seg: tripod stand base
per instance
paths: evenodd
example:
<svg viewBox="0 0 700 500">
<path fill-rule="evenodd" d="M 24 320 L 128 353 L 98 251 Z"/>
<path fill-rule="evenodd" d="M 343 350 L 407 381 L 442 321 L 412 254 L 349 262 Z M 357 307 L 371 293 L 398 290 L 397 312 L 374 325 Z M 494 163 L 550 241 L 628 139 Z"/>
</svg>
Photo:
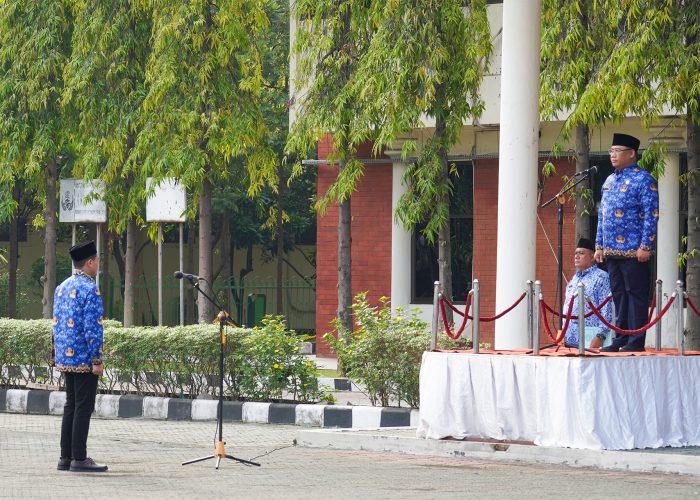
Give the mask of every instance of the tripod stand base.
<svg viewBox="0 0 700 500">
<path fill-rule="evenodd" d="M 219 469 L 220 464 L 222 458 L 226 458 L 232 460 L 245 464 L 245 465 L 260 466 L 260 464 L 255 462 L 235 457 L 231 455 L 226 454 L 225 449 L 225 442 L 221 441 L 218 441 L 215 448 L 215 454 L 183 462 L 182 466 L 194 463 L 208 460 L 216 458 L 216 464 L 215 468 Z"/>
<path fill-rule="evenodd" d="M 556 352 L 562 347 L 569 349 L 578 349 L 578 347 L 574 347 L 568 346 L 563 343 L 558 344 L 556 343 L 551 343 L 540 347 L 539 350 L 544 350 L 553 347 L 557 347 Z M 590 353 L 597 354 L 599 353 L 599 350 L 590 348 L 585 348 L 585 351 Z M 532 354 L 535 350 L 528 350 L 525 354 Z"/>
</svg>

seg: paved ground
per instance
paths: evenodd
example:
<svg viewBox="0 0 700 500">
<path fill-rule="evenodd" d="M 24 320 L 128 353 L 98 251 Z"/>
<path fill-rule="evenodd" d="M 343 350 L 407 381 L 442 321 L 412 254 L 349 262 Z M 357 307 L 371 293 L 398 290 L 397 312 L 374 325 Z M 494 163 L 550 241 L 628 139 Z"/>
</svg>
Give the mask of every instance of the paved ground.
<svg viewBox="0 0 700 500">
<path fill-rule="evenodd" d="M 181 461 L 209 454 L 213 450 L 216 429 L 214 422 L 184 422 L 120 419 L 116 420 L 93 419 L 88 450 L 93 457 L 111 465 L 107 474 L 81 474 L 56 471 L 60 417 L 11 414 L 0 414 L 0 498 L 118 498 L 122 499 L 153 498 L 447 498 L 479 497 L 516 499 L 525 498 L 643 498 L 700 498 L 700 477 L 663 474 L 642 474 L 547 466 L 515 465 L 459 458 L 418 457 L 401 454 L 304 449 L 293 445 L 298 429 L 291 426 L 225 424 L 226 452 L 248 459 L 258 457 L 261 467 L 247 467 L 227 460 L 217 472 L 212 461 L 182 467 Z"/>
</svg>

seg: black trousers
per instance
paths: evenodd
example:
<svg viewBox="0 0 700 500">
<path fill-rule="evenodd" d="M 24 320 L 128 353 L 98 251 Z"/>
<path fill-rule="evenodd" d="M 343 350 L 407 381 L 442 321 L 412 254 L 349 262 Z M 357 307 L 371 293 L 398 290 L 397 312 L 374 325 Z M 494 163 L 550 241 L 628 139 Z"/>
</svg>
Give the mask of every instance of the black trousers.
<svg viewBox="0 0 700 500">
<path fill-rule="evenodd" d="M 98 377 L 91 373 L 72 373 L 64 372 L 66 391 L 66 401 L 62 420 L 60 445 L 62 458 L 71 458 L 75 460 L 84 460 L 87 455 L 86 447 L 91 417 L 94 410 L 98 383 Z"/>
<path fill-rule="evenodd" d="M 615 309 L 618 327 L 629 330 L 635 330 L 647 324 L 648 318 L 650 275 L 649 262 L 641 263 L 636 258 L 622 259 L 615 259 L 607 258 L 606 263 Z M 646 331 L 635 335 L 628 335 L 616 334 L 612 341 L 613 345 L 622 346 L 626 345 L 643 348 L 645 344 Z"/>
</svg>

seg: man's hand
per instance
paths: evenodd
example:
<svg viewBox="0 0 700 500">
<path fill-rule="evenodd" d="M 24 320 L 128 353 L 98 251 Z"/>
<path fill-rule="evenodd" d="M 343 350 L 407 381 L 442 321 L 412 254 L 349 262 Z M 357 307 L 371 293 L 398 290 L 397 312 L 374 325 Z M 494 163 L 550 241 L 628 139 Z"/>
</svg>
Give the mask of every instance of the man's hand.
<svg viewBox="0 0 700 500">
<path fill-rule="evenodd" d="M 652 252 L 639 248 L 636 253 L 637 257 L 638 262 L 648 262 L 650 258 Z"/>
<path fill-rule="evenodd" d="M 102 364 L 98 364 L 100 365 L 92 365 L 92 373 L 97 376 L 101 376 L 103 373 L 104 368 Z"/>
<path fill-rule="evenodd" d="M 602 341 L 599 337 L 595 336 L 591 341 L 589 347 L 593 349 L 597 349 L 601 348 L 603 343 Z"/>
<path fill-rule="evenodd" d="M 597 250 L 596 250 L 594 254 L 594 258 L 595 262 L 599 263 L 603 263 L 604 259 L 604 255 L 603 250 L 599 249 Z"/>
</svg>

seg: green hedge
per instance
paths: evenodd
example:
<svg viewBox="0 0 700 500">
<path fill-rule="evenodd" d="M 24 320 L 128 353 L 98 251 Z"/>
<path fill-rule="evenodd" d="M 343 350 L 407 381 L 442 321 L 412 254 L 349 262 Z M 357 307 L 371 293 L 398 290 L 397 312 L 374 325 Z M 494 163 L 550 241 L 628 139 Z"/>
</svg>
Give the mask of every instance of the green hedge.
<svg viewBox="0 0 700 500">
<path fill-rule="evenodd" d="M 213 395 L 217 393 L 219 357 L 219 333 L 217 325 L 195 325 L 180 327 L 145 327 L 125 328 L 115 321 L 105 321 L 105 337 L 104 358 L 106 374 L 101 381 L 101 389 L 121 393 L 168 396 L 194 396 L 206 393 Z M 303 340 L 287 328 L 281 318 L 266 317 L 262 326 L 251 329 L 226 328 L 225 381 L 225 395 L 232 398 L 271 401 L 285 398 L 305 402 L 316 401 L 325 397 L 324 392 L 319 390 L 315 364 L 298 354 Z M 38 320 L 28 321 L 0 319 L 0 385 L 21 385 L 31 382 L 59 383 L 59 374 L 49 366 L 52 320 Z"/>
</svg>

